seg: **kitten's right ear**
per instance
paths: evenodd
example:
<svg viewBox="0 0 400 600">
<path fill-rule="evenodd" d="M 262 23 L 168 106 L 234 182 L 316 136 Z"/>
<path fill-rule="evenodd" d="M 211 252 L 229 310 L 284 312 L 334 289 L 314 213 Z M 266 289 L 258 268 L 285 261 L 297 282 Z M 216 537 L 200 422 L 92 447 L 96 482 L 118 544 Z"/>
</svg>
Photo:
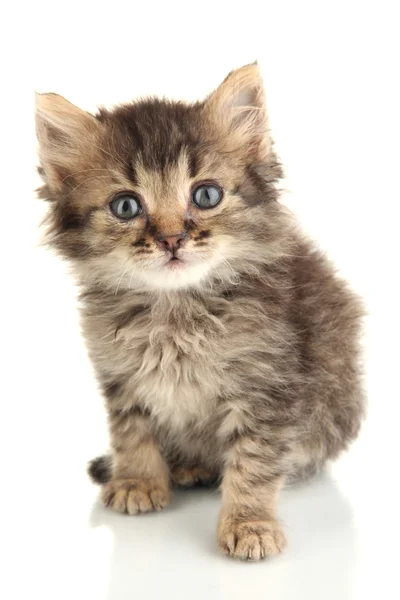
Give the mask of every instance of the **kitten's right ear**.
<svg viewBox="0 0 400 600">
<path fill-rule="evenodd" d="M 94 138 L 100 127 L 99 123 L 93 116 L 74 105 L 61 96 L 52 93 L 36 94 L 36 130 L 39 143 L 39 156 L 45 180 L 51 190 L 59 191 L 66 177 L 79 169 L 84 154 L 90 150 L 90 143 Z"/>
</svg>

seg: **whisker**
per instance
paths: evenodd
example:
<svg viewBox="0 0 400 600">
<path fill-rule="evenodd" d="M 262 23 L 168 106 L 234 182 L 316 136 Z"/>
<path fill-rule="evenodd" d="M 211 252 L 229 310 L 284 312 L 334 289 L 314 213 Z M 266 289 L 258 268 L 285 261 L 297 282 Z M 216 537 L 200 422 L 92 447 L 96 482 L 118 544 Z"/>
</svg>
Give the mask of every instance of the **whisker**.
<svg viewBox="0 0 400 600">
<path fill-rule="evenodd" d="M 93 181 L 99 178 L 107 178 L 106 176 L 98 175 L 99 176 L 89 178 L 85 180 L 76 186 L 75 186 L 71 192 L 71 193 L 75 192 L 78 188 L 87 183 L 91 181 Z"/>
<path fill-rule="evenodd" d="M 225 265 L 229 267 L 232 273 L 235 277 L 236 279 L 238 276 L 238 274 L 233 268 L 227 259 L 222 253 L 221 251 L 216 248 L 214 248 L 214 251 L 222 257 L 222 260 Z"/>
<path fill-rule="evenodd" d="M 64 182 L 68 179 L 81 174 L 93 172 L 100 172 L 109 173 L 109 169 L 99 168 L 91 168 L 89 169 L 85 169 L 71 173 L 66 176 L 62 179 L 62 182 Z"/>
<path fill-rule="evenodd" d="M 106 155 L 110 157 L 114 160 L 121 166 L 125 167 L 129 166 L 127 162 L 123 160 L 121 156 L 120 157 L 117 153 L 113 154 L 112 154 L 103 148 L 100 147 L 95 144 L 92 144 L 93 147 L 99 150 L 105 154 Z"/>
<path fill-rule="evenodd" d="M 130 261 L 129 257 L 126 261 L 126 266 L 121 275 L 118 281 L 117 286 L 115 291 L 115 295 L 117 295 L 122 279 L 126 272 L 129 268 L 129 259 Z"/>
<path fill-rule="evenodd" d="M 115 157 L 116 159 L 117 157 L 117 164 L 124 169 L 127 165 L 129 168 L 129 164 L 122 159 L 118 153 L 115 146 L 115 135 L 114 137 L 115 131 L 115 125 L 113 125 L 111 131 L 111 143 Z"/>
</svg>

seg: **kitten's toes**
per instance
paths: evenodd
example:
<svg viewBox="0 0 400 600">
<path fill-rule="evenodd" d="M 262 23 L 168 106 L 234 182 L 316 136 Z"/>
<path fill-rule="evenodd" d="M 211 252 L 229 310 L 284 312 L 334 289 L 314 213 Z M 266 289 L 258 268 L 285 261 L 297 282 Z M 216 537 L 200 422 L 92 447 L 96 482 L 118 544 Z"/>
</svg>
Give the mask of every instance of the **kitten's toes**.
<svg viewBox="0 0 400 600">
<path fill-rule="evenodd" d="M 230 556 L 246 560 L 259 560 L 266 557 L 277 555 L 282 551 L 286 544 L 286 539 L 277 521 L 273 520 L 241 522 L 229 517 L 220 519 L 218 530 L 218 544 L 221 551 Z"/>
<path fill-rule="evenodd" d="M 109 507 L 119 512 L 133 515 L 141 513 L 149 512 L 154 510 L 159 511 L 171 502 L 171 494 L 169 489 L 164 482 L 154 479 L 149 480 L 129 479 L 118 479 L 111 481 L 103 486 L 102 493 L 102 499 L 105 506 Z"/>
<path fill-rule="evenodd" d="M 171 473 L 174 483 L 179 486 L 186 487 L 192 487 L 196 485 L 210 485 L 216 482 L 217 478 L 217 474 L 216 473 L 205 469 L 201 467 L 192 467 L 190 468 L 186 467 L 179 466 L 172 468 Z"/>
</svg>

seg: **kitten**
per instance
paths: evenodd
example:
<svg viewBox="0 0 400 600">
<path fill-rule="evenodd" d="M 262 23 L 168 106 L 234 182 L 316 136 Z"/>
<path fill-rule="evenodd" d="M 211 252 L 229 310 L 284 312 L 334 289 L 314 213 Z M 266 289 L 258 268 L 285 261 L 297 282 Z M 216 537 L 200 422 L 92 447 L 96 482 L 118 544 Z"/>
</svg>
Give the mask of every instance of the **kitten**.
<svg viewBox="0 0 400 600">
<path fill-rule="evenodd" d="M 39 196 L 49 201 L 47 241 L 69 260 L 81 289 L 81 311 L 84 336 L 108 410 L 112 455 L 91 461 L 90 474 L 102 487 L 104 505 L 130 515 L 164 508 L 171 501 L 171 483 L 186 486 L 220 480 L 223 497 L 218 529 L 218 544 L 222 552 L 244 559 L 258 559 L 280 553 L 286 541 L 276 516 L 279 492 L 284 482 L 311 475 L 340 453 L 357 436 L 364 410 L 359 368 L 359 335 L 363 310 L 360 301 L 337 276 L 326 258 L 298 231 L 288 211 L 278 201 L 277 181 L 283 176 L 269 134 L 263 86 L 257 63 L 233 71 L 205 101 L 192 104 L 147 99 L 90 115 L 56 94 L 37 95 L 37 126 L 43 182 Z"/>
</svg>

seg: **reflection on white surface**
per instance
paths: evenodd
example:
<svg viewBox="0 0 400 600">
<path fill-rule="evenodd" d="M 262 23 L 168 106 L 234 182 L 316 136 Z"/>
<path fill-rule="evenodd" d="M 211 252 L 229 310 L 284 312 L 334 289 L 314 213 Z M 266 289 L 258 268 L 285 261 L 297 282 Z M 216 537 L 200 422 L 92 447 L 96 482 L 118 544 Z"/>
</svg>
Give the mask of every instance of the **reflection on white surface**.
<svg viewBox="0 0 400 600">
<path fill-rule="evenodd" d="M 288 537 L 288 548 L 282 556 L 259 563 L 241 563 L 219 555 L 216 548 L 215 531 L 220 500 L 215 490 L 196 490 L 176 492 L 171 506 L 162 513 L 133 517 L 116 514 L 96 503 L 90 515 L 90 527 L 105 528 L 112 532 L 112 549 L 110 558 L 106 598 L 112 600 L 128 597 L 129 590 L 144 590 L 149 598 L 157 597 L 162 590 L 170 589 L 178 597 L 204 598 L 239 599 L 251 592 L 260 598 L 271 593 L 274 599 L 297 599 L 299 589 L 307 590 L 307 598 L 350 599 L 357 556 L 357 534 L 353 525 L 352 510 L 331 475 L 323 474 L 307 485 L 293 487 L 283 491 L 280 506 L 280 517 Z"/>
</svg>

